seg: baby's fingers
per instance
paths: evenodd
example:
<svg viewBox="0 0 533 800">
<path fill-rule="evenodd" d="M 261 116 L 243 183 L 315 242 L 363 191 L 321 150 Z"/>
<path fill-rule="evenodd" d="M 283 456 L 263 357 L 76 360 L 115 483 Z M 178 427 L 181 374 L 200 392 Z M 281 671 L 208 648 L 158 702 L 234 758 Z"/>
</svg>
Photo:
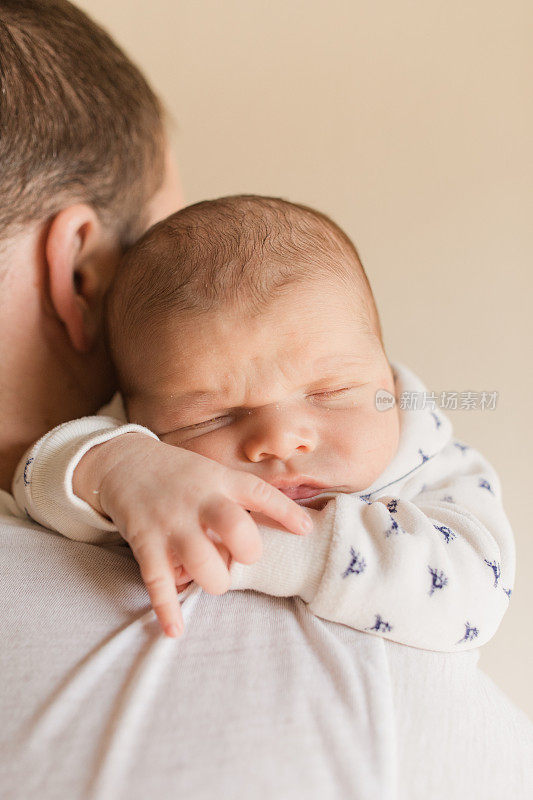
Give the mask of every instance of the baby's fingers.
<svg viewBox="0 0 533 800">
<path fill-rule="evenodd" d="M 261 512 L 268 517 L 280 523 L 288 530 L 298 534 L 307 534 L 313 529 L 313 523 L 309 514 L 293 500 L 288 497 L 275 487 L 252 474 L 234 470 L 232 479 L 231 496 L 244 508 L 253 511 Z"/>
<path fill-rule="evenodd" d="M 262 542 L 256 524 L 248 513 L 235 502 L 220 494 L 201 513 L 200 521 L 205 530 L 211 530 L 218 536 L 234 559 L 242 564 L 251 564 L 258 560 L 262 553 Z"/>
<path fill-rule="evenodd" d="M 198 529 L 197 534 L 181 537 L 175 541 L 175 547 L 188 574 L 207 592 L 213 594 L 222 594 L 230 588 L 230 577 L 226 564 L 215 545 L 205 534 L 202 530 Z"/>
<path fill-rule="evenodd" d="M 141 575 L 147 589 L 153 609 L 166 635 L 174 638 L 180 636 L 184 628 L 184 624 L 180 605 L 177 595 L 174 572 L 167 552 L 164 543 L 155 539 L 147 543 L 140 544 L 137 548 L 130 544 L 134 555 L 139 564 Z"/>
</svg>

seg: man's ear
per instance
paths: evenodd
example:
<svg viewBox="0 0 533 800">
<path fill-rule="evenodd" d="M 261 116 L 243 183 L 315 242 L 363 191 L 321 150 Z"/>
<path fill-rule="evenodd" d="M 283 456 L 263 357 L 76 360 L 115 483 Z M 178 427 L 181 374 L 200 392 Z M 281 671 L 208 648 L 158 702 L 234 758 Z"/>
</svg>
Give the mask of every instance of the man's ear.
<svg viewBox="0 0 533 800">
<path fill-rule="evenodd" d="M 45 249 L 50 297 L 54 310 L 63 323 L 74 348 L 84 354 L 91 350 L 98 335 L 100 322 L 99 307 L 107 286 L 103 284 L 102 269 L 97 261 L 109 256 L 109 240 L 94 209 L 88 204 L 76 204 L 61 210 L 52 220 L 46 238 Z"/>
</svg>

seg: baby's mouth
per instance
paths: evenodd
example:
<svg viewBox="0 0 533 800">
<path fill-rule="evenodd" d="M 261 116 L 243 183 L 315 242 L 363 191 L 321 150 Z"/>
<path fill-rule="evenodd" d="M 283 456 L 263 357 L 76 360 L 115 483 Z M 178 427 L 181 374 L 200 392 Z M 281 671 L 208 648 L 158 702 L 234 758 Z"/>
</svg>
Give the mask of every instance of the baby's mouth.
<svg viewBox="0 0 533 800">
<path fill-rule="evenodd" d="M 302 484 L 297 486 L 279 489 L 290 498 L 296 500 L 311 498 L 328 490 L 324 487 L 319 487 Z"/>
<path fill-rule="evenodd" d="M 318 510 L 324 507 L 325 504 L 338 493 L 340 487 L 325 486 L 311 476 L 303 474 L 295 474 L 291 475 L 264 478 L 288 497 L 300 505 Z M 347 490 L 344 486 L 340 491 Z"/>
<path fill-rule="evenodd" d="M 339 493 L 339 491 L 328 487 L 318 487 L 298 486 L 294 491 L 295 494 L 299 493 L 300 496 L 293 496 L 292 499 L 299 505 L 316 510 L 322 510 L 327 503 Z M 287 491 L 285 493 L 290 496 Z"/>
</svg>

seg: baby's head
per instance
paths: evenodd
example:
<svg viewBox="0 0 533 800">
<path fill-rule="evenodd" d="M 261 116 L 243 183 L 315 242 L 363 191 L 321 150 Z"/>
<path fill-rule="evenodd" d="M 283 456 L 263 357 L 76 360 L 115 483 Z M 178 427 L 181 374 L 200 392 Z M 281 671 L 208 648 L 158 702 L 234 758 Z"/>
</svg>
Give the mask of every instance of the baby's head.
<svg viewBox="0 0 533 800">
<path fill-rule="evenodd" d="M 162 441 L 200 453 L 235 469 L 249 471 L 300 499 L 305 490 L 292 491 L 290 486 L 314 484 L 337 491 L 354 492 L 367 488 L 379 477 L 396 452 L 399 438 L 398 410 L 377 411 L 375 393 L 382 388 L 394 394 L 394 378 L 383 347 L 380 324 L 372 292 L 355 248 L 341 229 L 326 216 L 307 207 L 270 197 L 236 196 L 198 203 L 179 211 L 151 228 L 124 258 L 109 295 L 107 309 L 108 342 L 117 370 L 128 420 L 150 427 Z"/>
</svg>

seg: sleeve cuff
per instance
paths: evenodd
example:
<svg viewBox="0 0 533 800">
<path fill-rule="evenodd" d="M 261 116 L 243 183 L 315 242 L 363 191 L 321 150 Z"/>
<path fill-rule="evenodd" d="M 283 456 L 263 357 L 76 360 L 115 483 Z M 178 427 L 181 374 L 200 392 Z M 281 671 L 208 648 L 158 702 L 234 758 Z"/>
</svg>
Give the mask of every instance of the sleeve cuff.
<svg viewBox="0 0 533 800">
<path fill-rule="evenodd" d="M 133 432 L 142 433 L 158 440 L 157 435 L 143 426 L 132 424 L 117 425 L 117 419 L 99 416 L 80 419 L 60 426 L 40 440 L 34 451 L 35 456 L 27 459 L 19 479 L 23 481 L 25 495 L 28 501 L 27 511 L 37 521 L 63 534 L 69 538 L 92 543 L 110 543 L 123 540 L 113 522 L 96 511 L 86 502 L 73 493 L 72 482 L 74 471 L 83 456 L 90 448 L 123 434 Z"/>
<path fill-rule="evenodd" d="M 329 504 L 321 511 L 308 510 L 313 519 L 314 527 L 310 534 L 302 536 L 264 525 L 257 524 L 263 545 L 263 554 L 255 564 L 247 565 L 234 561 L 230 567 L 231 589 L 250 589 L 274 596 L 290 597 L 299 596 L 306 602 L 310 602 L 317 593 L 327 561 L 332 537 L 335 502 Z"/>
</svg>

